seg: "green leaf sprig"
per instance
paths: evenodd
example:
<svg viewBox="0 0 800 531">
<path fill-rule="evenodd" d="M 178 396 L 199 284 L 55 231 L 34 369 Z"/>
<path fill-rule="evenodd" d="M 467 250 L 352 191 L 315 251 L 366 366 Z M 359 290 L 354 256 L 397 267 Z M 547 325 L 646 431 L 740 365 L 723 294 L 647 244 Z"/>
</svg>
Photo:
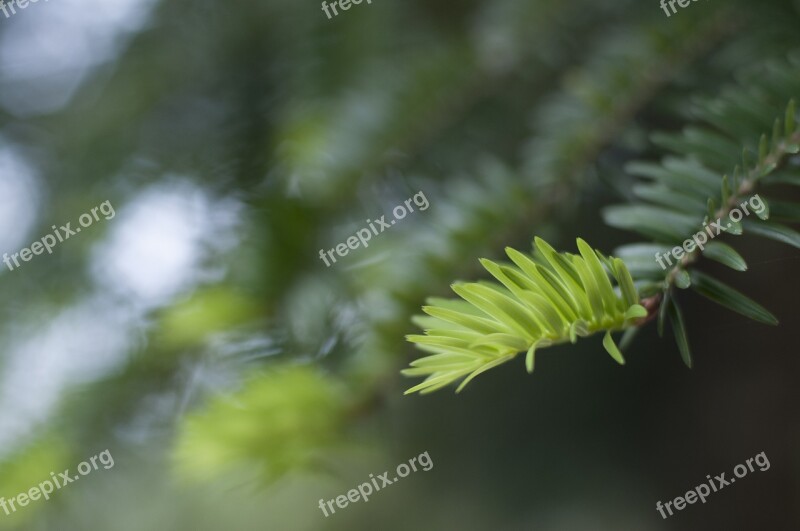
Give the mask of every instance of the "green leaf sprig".
<svg viewBox="0 0 800 531">
<path fill-rule="evenodd" d="M 423 309 L 427 316 L 417 316 L 414 321 L 425 330 L 425 335 L 411 335 L 406 338 L 431 355 L 414 361 L 402 374 L 413 377 L 425 376 L 425 380 L 407 391 L 429 393 L 463 378 L 457 392 L 481 373 L 511 360 L 522 352 L 526 352 L 526 366 L 529 373 L 534 371 L 536 349 L 567 342 L 575 343 L 578 337 L 586 337 L 601 331 L 606 331 L 603 344 L 608 353 L 620 364 L 625 364 L 622 355 L 610 333 L 626 329 L 649 314 L 639 303 L 639 297 L 628 269 L 620 259 L 606 257 L 594 250 L 582 239 L 577 240 L 579 254 L 558 253 L 544 240 L 537 238 L 534 243 L 536 253 L 530 256 L 510 248 L 505 249 L 511 264 L 501 264 L 485 259 L 480 262 L 497 281 L 455 284 L 451 288 L 463 300 L 430 299 Z"/>
</svg>

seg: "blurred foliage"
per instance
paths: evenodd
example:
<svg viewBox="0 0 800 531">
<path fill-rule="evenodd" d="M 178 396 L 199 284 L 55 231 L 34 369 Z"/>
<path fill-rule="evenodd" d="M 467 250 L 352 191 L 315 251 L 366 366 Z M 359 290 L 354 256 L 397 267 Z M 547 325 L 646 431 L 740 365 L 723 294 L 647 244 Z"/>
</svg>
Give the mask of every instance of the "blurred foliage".
<svg viewBox="0 0 800 531">
<path fill-rule="evenodd" d="M 218 396 L 201 412 L 188 415 L 185 419 L 176 446 L 176 458 L 183 474 L 190 478 L 212 479 L 242 464 L 252 467 L 265 477 L 278 478 L 290 471 L 323 463 L 326 452 L 333 448 L 338 438 L 338 429 L 346 415 L 348 402 L 346 387 L 312 368 L 299 366 L 277 370 L 248 380 L 241 390 L 230 396 Z"/>
<path fill-rule="evenodd" d="M 664 147 L 646 141 L 651 131 L 665 131 L 673 138 L 697 117 L 688 102 L 699 96 L 715 97 L 747 68 L 781 60 L 800 45 L 798 1 L 699 2 L 669 19 L 651 2 L 578 0 L 364 3 L 329 21 L 316 3 L 280 1 L 221 3 L 208 0 L 139 2 L 112 25 L 113 11 L 128 2 L 82 5 L 63 0 L 63 6 L 41 3 L 0 24 L 0 154 L 19 164 L 0 157 L 0 185 L 30 174 L 0 212 L 6 253 L 16 250 L 106 199 L 114 204 L 118 217 L 12 272 L 2 270 L 3 303 L 0 307 L 2 400 L 0 477 L 16 477 L 29 488 L 41 481 L 38 469 L 10 468 L 57 434 L 63 448 L 34 460 L 48 465 L 66 455 L 77 464 L 104 442 L 129 478 L 123 485 L 92 478 L 58 494 L 61 501 L 25 508 L 30 529 L 219 529 L 221 524 L 282 529 L 356 528 L 359 510 L 332 521 L 311 512 L 324 482 L 315 475 L 367 440 L 405 457 L 401 445 L 445 441 L 454 459 L 470 460 L 477 475 L 483 467 L 449 429 L 481 413 L 498 420 L 519 412 L 481 397 L 481 407 L 447 410 L 434 396 L 424 406 L 401 398 L 403 381 L 397 373 L 414 355 L 402 337 L 412 331 L 408 320 L 428 296 L 443 296 L 452 280 L 479 276 L 478 257 L 499 258 L 505 246 L 524 247 L 535 233 L 562 249 L 578 233 L 602 250 L 628 242 L 600 222 L 600 209 L 630 194 L 632 183 L 622 170 L 630 160 L 658 161 Z M 360 524 L 406 530 L 416 518 L 442 529 L 454 524 L 475 529 L 495 517 L 529 529 L 523 510 L 533 504 L 529 491 L 511 482 L 459 499 L 471 482 L 456 474 L 450 488 L 429 485 L 432 503 L 412 512 L 422 501 L 396 486 L 396 519 L 379 514 L 388 506 L 370 503 Z M 432 205 L 328 269 L 317 256 L 421 189 Z M 215 485 L 221 477 L 239 476 L 273 483 L 268 510 L 188 490 L 167 503 L 152 485 L 167 485 L 173 472 L 192 483 Z M 575 457 L 571 443 L 530 450 L 513 426 L 506 434 L 525 443 L 524 456 L 546 455 L 562 478 L 557 450 Z M 646 529 L 633 515 L 593 521 L 598 529 Z M 82 27 L 94 16 L 114 35 L 108 43 Z M 492 449 L 491 466 L 523 455 L 503 445 Z M 37 108 L 45 89 L 65 97 L 64 104 Z M 553 489 L 536 499 L 570 507 Z M 470 391 L 504 380 L 501 368 Z M 298 478 L 313 482 L 304 492 L 285 487 Z M 586 403 L 599 402 L 584 380 Z M 144 518 L 139 497 L 154 509 Z M 777 214 L 790 215 L 786 205 L 772 205 Z M 19 63 L 31 68 L 31 78 L 20 75 Z M 7 485 L 0 495 L 14 495 L 16 486 Z M 611 396 L 630 398 L 630 387 Z"/>
<path fill-rule="evenodd" d="M 176 304 L 168 310 L 162 319 L 162 331 L 165 342 L 168 346 L 186 348 L 195 347 L 202 343 L 205 336 L 233 329 L 257 318 L 260 314 L 258 306 L 252 299 L 228 289 L 220 287 L 215 287 L 196 292 L 187 300 Z"/>
<path fill-rule="evenodd" d="M 24 529 L 43 507 L 46 500 L 40 496 L 38 500 L 30 500 L 24 508 L 16 503 L 13 507 L 9 500 L 21 493 L 28 493 L 32 487 L 36 487 L 45 481 L 52 481 L 51 473 L 55 472 L 55 476 L 69 468 L 74 470 L 76 466 L 69 466 L 69 460 L 70 456 L 68 446 L 51 435 L 42 437 L 34 444 L 6 457 L 0 465 L 3 472 L 0 482 L 0 491 L 5 499 L 9 515 L 0 509 L 0 528 L 19 529 Z M 49 496 L 56 497 L 58 490 Z"/>
</svg>

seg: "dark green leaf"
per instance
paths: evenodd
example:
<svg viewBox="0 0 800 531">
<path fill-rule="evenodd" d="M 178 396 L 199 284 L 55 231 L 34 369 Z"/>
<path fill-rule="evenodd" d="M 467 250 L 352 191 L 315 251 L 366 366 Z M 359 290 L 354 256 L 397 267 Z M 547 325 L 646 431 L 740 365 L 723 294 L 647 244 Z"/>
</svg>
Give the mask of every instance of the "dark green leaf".
<svg viewBox="0 0 800 531">
<path fill-rule="evenodd" d="M 773 129 L 771 141 L 771 148 L 773 149 L 777 148 L 782 138 L 781 135 L 782 131 L 781 130 L 782 122 L 780 118 L 776 118 L 773 125 Z"/>
<path fill-rule="evenodd" d="M 741 185 L 742 176 L 741 175 L 739 165 L 735 165 L 734 172 L 732 182 L 732 190 L 735 191 L 740 189 Z"/>
<path fill-rule="evenodd" d="M 619 345 L 620 350 L 623 352 L 627 351 L 632 344 L 634 340 L 641 328 L 637 326 L 633 326 L 626 329 L 624 332 Z"/>
<path fill-rule="evenodd" d="M 778 241 L 800 249 L 800 233 L 788 227 L 776 223 L 750 220 L 744 220 L 744 226 L 746 230 L 754 234 Z"/>
<path fill-rule="evenodd" d="M 800 175 L 793 174 L 785 172 L 782 172 L 771 176 L 763 182 L 766 184 L 784 184 L 796 186 L 800 186 Z"/>
<path fill-rule="evenodd" d="M 685 190 L 693 195 L 707 195 L 715 193 L 719 186 L 718 179 L 709 180 L 707 174 L 703 173 L 701 178 L 690 175 L 691 171 L 677 171 L 676 165 L 672 162 L 672 167 L 666 167 L 666 160 L 664 166 L 646 162 L 634 162 L 626 165 L 626 171 L 631 175 L 643 177 L 651 179 L 660 184 L 668 187 L 674 190 Z M 696 170 L 698 166 L 696 164 L 692 169 Z M 689 170 L 686 168 L 679 168 L 682 170 Z M 671 161 L 677 160 L 672 157 Z"/>
<path fill-rule="evenodd" d="M 662 161 L 665 168 L 697 183 L 713 193 L 718 190 L 719 184 L 719 175 L 709 170 L 695 160 L 672 157 L 667 157 Z"/>
<path fill-rule="evenodd" d="M 705 257 L 709 258 L 738 271 L 747 271 L 747 264 L 740 254 L 727 244 L 720 242 L 714 241 L 708 243 L 703 253 Z"/>
<path fill-rule="evenodd" d="M 664 323 L 666 318 L 667 312 L 667 306 L 671 297 L 671 291 L 667 289 L 664 293 L 659 310 L 659 314 L 657 320 L 657 330 L 659 337 L 663 337 Z"/>
<path fill-rule="evenodd" d="M 672 210 L 687 213 L 695 213 L 703 208 L 705 205 L 704 201 L 696 195 L 685 194 L 662 185 L 658 184 L 638 184 L 633 187 L 633 192 L 638 198 L 643 199 L 652 203 L 666 207 Z"/>
<path fill-rule="evenodd" d="M 684 269 L 678 269 L 675 274 L 675 284 L 678 288 L 685 289 L 689 288 L 691 285 L 691 278 L 688 272 Z"/>
<path fill-rule="evenodd" d="M 745 316 L 765 324 L 774 325 L 778 324 L 777 318 L 767 310 L 741 293 L 713 278 L 697 271 L 692 271 L 692 277 L 693 287 L 697 292 L 715 302 Z"/>
<path fill-rule="evenodd" d="M 671 246 L 655 244 L 632 244 L 620 247 L 615 250 L 615 255 L 622 259 L 634 278 L 663 278 L 665 274 L 665 269 L 660 266 L 656 260 L 656 255 L 661 256 L 670 252 Z"/>
<path fill-rule="evenodd" d="M 717 169 L 727 169 L 731 159 L 738 157 L 739 147 L 727 137 L 718 133 L 705 129 L 690 127 L 686 127 L 681 134 L 672 134 L 656 133 L 652 135 L 653 142 L 658 145 L 677 153 L 692 153 L 711 166 Z"/>
<path fill-rule="evenodd" d="M 798 203 L 775 201 L 770 201 L 770 213 L 771 217 L 785 220 L 791 222 L 800 222 L 800 204 Z"/>
<path fill-rule="evenodd" d="M 664 282 L 637 281 L 639 282 L 635 282 L 636 288 L 638 292 L 641 299 L 649 298 L 658 294 L 662 292 L 664 288 Z"/>
<path fill-rule="evenodd" d="M 700 223 L 700 219 L 685 214 L 681 214 L 664 208 L 642 205 L 619 205 L 606 208 L 603 213 L 603 217 L 608 224 L 614 227 L 634 231 L 663 242 L 672 243 L 682 242 L 688 234 L 695 233 Z"/>
<path fill-rule="evenodd" d="M 749 174 L 753 166 L 752 161 L 752 156 L 748 149 L 744 148 L 742 152 L 742 165 L 745 176 Z"/>
<path fill-rule="evenodd" d="M 734 235 L 742 235 L 744 231 L 741 221 L 733 221 L 729 219 L 727 223 L 723 228 L 727 233 Z"/>
<path fill-rule="evenodd" d="M 676 301 L 673 299 L 669 301 L 668 313 L 670 321 L 681 356 L 687 367 L 692 368 L 693 364 L 688 338 L 682 313 Z"/>
<path fill-rule="evenodd" d="M 731 189 L 728 175 L 727 174 L 723 176 L 721 187 L 722 198 L 721 200 L 722 204 L 727 204 L 731 196 L 732 191 Z"/>
<path fill-rule="evenodd" d="M 748 202 L 750 207 L 753 208 L 752 203 L 753 199 L 758 199 L 762 206 L 761 210 L 757 211 L 754 210 L 754 212 L 758 218 L 764 221 L 768 220 L 771 215 L 771 210 L 769 202 L 758 194 L 749 198 Z"/>
<path fill-rule="evenodd" d="M 760 177 L 764 177 L 770 175 L 777 167 L 777 162 L 765 162 L 761 167 L 759 174 Z"/>
<path fill-rule="evenodd" d="M 710 220 L 714 220 L 717 216 L 717 208 L 716 201 L 712 198 L 708 198 L 706 211 L 707 213 L 707 218 Z"/>
<path fill-rule="evenodd" d="M 767 156 L 769 152 L 769 143 L 766 134 L 762 134 L 759 143 L 759 164 L 764 164 Z"/>
</svg>

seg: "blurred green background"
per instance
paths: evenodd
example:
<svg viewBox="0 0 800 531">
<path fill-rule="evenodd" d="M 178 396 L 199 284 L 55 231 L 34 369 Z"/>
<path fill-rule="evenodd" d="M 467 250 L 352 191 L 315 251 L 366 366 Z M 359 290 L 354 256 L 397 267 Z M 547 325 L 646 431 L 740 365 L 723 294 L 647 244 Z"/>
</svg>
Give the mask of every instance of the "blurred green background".
<svg viewBox="0 0 800 531">
<path fill-rule="evenodd" d="M 531 377 L 518 359 L 477 379 L 459 396 L 448 389 L 426 397 L 401 395 L 410 384 L 398 372 L 418 354 L 403 339 L 426 296 L 447 296 L 452 280 L 482 278 L 478 257 L 499 258 L 505 245 L 528 249 L 534 233 L 569 251 L 578 235 L 607 251 L 634 238 L 602 224 L 598 210 L 619 200 L 630 184 L 621 168 L 631 159 L 661 156 L 648 137 L 655 130 L 678 130 L 690 122 L 687 101 L 720 93 L 744 68 L 783 58 L 800 48 L 800 1 L 696 2 L 668 18 L 654 0 L 364 1 L 329 21 L 316 1 L 57 0 L 32 4 L 8 19 L 0 15 L 0 252 L 13 253 L 108 199 L 117 213 L 13 271 L 0 267 L 0 492 L 7 499 L 109 448 L 116 462 L 9 516 L 0 513 L 0 528 L 34 530 L 491 530 L 800 529 L 800 366 L 795 349 L 797 251 L 761 243 L 748 247 L 748 274 L 720 272 L 779 316 L 782 326 L 769 329 L 689 296 L 684 304 L 695 355 L 695 370 L 686 371 L 671 340 L 660 341 L 651 327 L 637 339 L 624 369 L 611 362 L 596 338 L 543 352 Z M 763 451 L 772 466 L 663 521 L 654 507 Z M 318 256 L 421 190 L 431 204 L 328 268 Z M 435 465 L 327 518 L 317 506 L 427 450 Z"/>
</svg>

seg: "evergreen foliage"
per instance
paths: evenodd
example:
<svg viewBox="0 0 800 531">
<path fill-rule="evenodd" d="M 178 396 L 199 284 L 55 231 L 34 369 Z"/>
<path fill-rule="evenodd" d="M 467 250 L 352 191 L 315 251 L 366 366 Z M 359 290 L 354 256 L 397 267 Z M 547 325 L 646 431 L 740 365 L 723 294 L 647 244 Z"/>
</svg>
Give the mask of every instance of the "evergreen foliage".
<svg viewBox="0 0 800 531">
<path fill-rule="evenodd" d="M 659 162 L 631 162 L 625 167 L 629 174 L 642 180 L 633 187 L 633 203 L 606 208 L 603 217 L 609 226 L 634 231 L 647 238 L 648 242 L 625 245 L 616 251 L 621 258 L 606 259 L 579 240 L 582 260 L 574 255 L 559 255 L 540 239 L 535 240 L 540 264 L 511 249 L 508 255 L 520 269 L 512 269 L 482 259 L 483 266 L 503 285 L 477 283 L 453 286 L 454 291 L 465 300 L 456 302 L 433 299 L 423 309 L 431 318 L 417 318 L 415 322 L 426 329 L 425 335 L 410 335 L 407 339 L 433 355 L 412 362 L 412 368 L 402 371 L 407 376 L 428 376 L 424 382 L 406 391 L 432 392 L 466 375 L 458 390 L 482 372 L 512 359 L 518 352 L 527 350 L 527 369 L 532 372 L 535 349 L 570 339 L 574 342 L 579 329 L 589 333 L 607 329 L 603 347 L 619 362 L 623 360 L 609 332 L 628 327 L 631 337 L 649 311 L 638 305 L 639 297 L 648 298 L 651 306 L 659 308 L 657 324 L 660 335 L 668 318 L 684 363 L 693 366 L 686 325 L 674 289 L 691 289 L 717 303 L 761 323 L 775 325 L 779 320 L 755 301 L 694 267 L 702 255 L 742 272 L 747 269 L 745 261 L 733 246 L 713 240 L 705 249 L 696 245 L 665 272 L 653 256 L 685 243 L 717 219 L 722 220 L 763 186 L 769 192 L 775 184 L 800 185 L 789 159 L 800 151 L 800 140 L 794 96 L 800 93 L 800 59 L 796 54 L 784 62 L 771 62 L 753 72 L 745 73 L 739 85 L 725 90 L 718 98 L 695 101 L 691 112 L 695 122 L 680 133 L 660 133 L 652 136 L 655 143 L 670 153 Z M 800 232 L 770 219 L 772 200 L 758 198 L 767 203 L 756 219 L 733 220 L 726 231 L 733 235 L 749 234 L 775 240 L 800 248 Z M 800 203 L 781 202 L 778 211 L 788 221 L 799 221 Z M 615 297 L 600 259 L 619 284 L 625 303 Z M 585 303 L 583 307 L 569 306 L 566 301 Z M 636 288 L 625 263 L 631 264 Z"/>
<path fill-rule="evenodd" d="M 625 364 L 621 353 L 611 337 L 611 331 L 622 330 L 647 315 L 647 310 L 638 304 L 639 299 L 630 274 L 621 260 L 602 256 L 581 239 L 577 241 L 580 254 L 558 253 L 547 243 L 537 238 L 535 242 L 536 253 L 533 258 L 508 247 L 506 251 L 514 265 L 505 265 L 486 260 L 480 261 L 498 282 L 484 282 L 453 285 L 453 289 L 463 300 L 431 299 L 423 309 L 429 317 L 417 317 L 417 323 L 427 329 L 425 335 L 411 335 L 407 339 L 434 355 L 412 362 L 412 368 L 402 372 L 407 376 L 428 376 L 425 381 L 406 392 L 431 392 L 465 376 L 458 391 L 478 375 L 512 359 L 521 351 L 526 353 L 527 372 L 533 372 L 535 352 L 539 348 L 570 341 L 575 344 L 578 337 L 586 337 L 600 331 L 606 331 L 603 346 L 619 364 Z M 609 279 L 608 271 L 618 285 L 616 292 Z"/>
<path fill-rule="evenodd" d="M 409 319 L 430 294 L 428 313 L 413 320 L 427 332 L 408 337 L 425 355 L 403 373 L 426 379 L 411 389 L 427 393 L 456 382 L 462 390 L 476 375 L 519 356 L 531 371 L 542 348 L 583 338 L 621 362 L 642 327 L 671 328 L 682 360 L 692 366 L 690 340 L 696 325 L 684 317 L 687 289 L 767 325 L 777 322 L 767 303 L 754 301 L 716 277 L 703 258 L 743 273 L 753 261 L 734 234 L 718 238 L 665 273 L 653 259 L 756 192 L 769 203 L 768 218 L 743 220 L 741 235 L 799 245 L 800 206 L 793 200 L 799 185 L 795 99 L 800 96 L 799 57 L 785 52 L 800 45 L 798 2 L 699 2 L 680 16 L 667 19 L 654 4 L 630 1 L 563 0 L 470 2 L 455 8 L 445 2 L 413 0 L 352 11 L 332 23 L 314 6 L 280 0 L 230 6 L 216 2 L 155 2 L 152 21 L 121 37 L 92 64 L 66 69 L 55 63 L 55 76 L 12 79 L 12 72 L 35 72 L 35 67 L 4 69 L 2 148 L 30 163 L 38 193 L 29 210 L 38 214 L 20 237 L 31 238 L 109 196 L 119 208 L 119 219 L 50 257 L 27 264 L 23 275 L 5 276 L 3 375 L 24 374 L 9 396 L 27 397 L 44 376 L 18 370 L 26 350 L 40 352 L 35 337 L 51 337 L 52 315 L 70 315 L 76 309 L 118 308 L 129 326 L 106 331 L 120 342 L 119 364 L 95 373 L 83 370 L 83 350 L 70 343 L 74 357 L 36 368 L 82 377 L 41 393 L 59 406 L 18 414 L 31 428 L 6 437 L 9 460 L 0 465 L 0 490 L 16 493 L 40 475 L 39 467 L 14 468 L 12 461 L 67 467 L 85 457 L 82 447 L 126 434 L 138 442 L 156 433 L 183 475 L 206 480 L 253 463 L 266 480 L 319 467 L 319 456 L 347 441 L 343 434 L 396 397 L 405 381 L 397 376 L 412 349 L 400 339 L 410 332 Z M 222 213 L 238 219 L 234 237 L 201 243 L 196 266 L 173 295 L 150 305 L 97 281 L 98 245 L 106 242 L 141 196 L 179 175 L 208 198 L 234 200 L 238 207 Z M 370 244 L 369 252 L 326 271 L 315 253 L 420 188 L 431 200 L 430 211 Z M 614 250 L 621 236 L 586 216 L 614 190 L 628 201 L 604 211 L 609 226 L 638 232 L 637 240 Z M 64 106 L 36 114 L 17 107 L 63 77 L 72 80 L 52 90 Z M 0 25 L 4 43 L 34 53 L 13 27 L 38 17 L 32 11 Z M 580 233 L 603 254 L 580 242 L 577 253 L 560 253 Z M 482 278 L 454 286 L 461 301 L 444 298 L 453 278 Z M 109 529 L 89 511 L 73 511 L 90 519 L 82 529 Z M 51 444 L 46 422 L 58 428 L 58 445 Z M 528 253 L 532 233 L 541 238 Z M 141 508 L 132 504 L 132 522 Z"/>
</svg>

